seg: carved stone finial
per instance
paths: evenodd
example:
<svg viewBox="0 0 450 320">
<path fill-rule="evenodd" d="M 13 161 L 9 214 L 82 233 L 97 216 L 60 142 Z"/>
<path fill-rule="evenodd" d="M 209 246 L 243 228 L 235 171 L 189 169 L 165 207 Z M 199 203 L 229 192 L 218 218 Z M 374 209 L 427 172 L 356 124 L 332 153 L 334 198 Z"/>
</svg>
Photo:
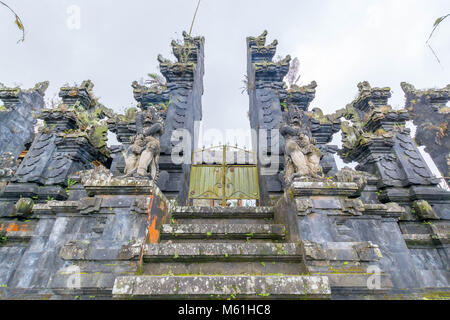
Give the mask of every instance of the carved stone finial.
<svg viewBox="0 0 450 320">
<path fill-rule="evenodd" d="M 371 88 L 371 87 L 368 81 L 364 81 L 362 82 L 361 82 L 357 85 L 360 92 L 367 90 L 370 90 Z"/>
<path fill-rule="evenodd" d="M 158 62 L 162 64 L 171 64 L 172 62 L 168 59 L 164 58 L 160 53 L 157 57 Z"/>
<path fill-rule="evenodd" d="M 87 91 L 91 91 L 94 87 L 94 85 L 91 80 L 87 80 L 83 81 L 80 87 L 80 89 L 85 89 Z"/>
<path fill-rule="evenodd" d="M 289 64 L 291 60 L 291 56 L 289 55 L 287 55 L 284 59 L 280 60 L 279 63 L 281 65 L 285 64 Z"/>
<path fill-rule="evenodd" d="M 265 31 L 260 35 L 256 37 L 248 37 L 248 42 L 250 46 L 264 47 L 266 43 L 266 37 L 268 34 L 267 30 L 263 30 Z"/>
<path fill-rule="evenodd" d="M 35 85 L 33 89 L 33 90 L 41 92 L 43 94 L 48 89 L 49 85 L 49 81 L 43 81 L 45 82 L 40 82 Z"/>
<path fill-rule="evenodd" d="M 401 85 L 402 90 L 406 93 L 414 92 L 416 89 L 413 85 L 406 82 L 402 82 Z"/>
</svg>

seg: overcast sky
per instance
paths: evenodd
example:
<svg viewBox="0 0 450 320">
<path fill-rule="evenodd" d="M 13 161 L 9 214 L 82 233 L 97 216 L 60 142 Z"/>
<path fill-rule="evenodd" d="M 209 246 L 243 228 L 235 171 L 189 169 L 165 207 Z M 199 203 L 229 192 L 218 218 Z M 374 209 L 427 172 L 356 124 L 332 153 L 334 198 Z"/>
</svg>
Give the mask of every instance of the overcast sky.
<svg viewBox="0 0 450 320">
<path fill-rule="evenodd" d="M 441 60 L 441 66 L 425 43 L 435 19 L 450 12 L 450 0 L 323 0 L 319 1 L 289 0 L 203 0 L 197 18 L 192 34 L 206 36 L 206 58 L 205 91 L 203 99 L 203 129 L 248 129 L 248 96 L 240 93 L 246 68 L 246 37 L 259 35 L 266 28 L 269 32 L 268 41 L 279 39 L 277 55 L 299 57 L 301 64 L 301 85 L 316 80 L 319 86 L 312 107 L 321 107 L 327 114 L 344 107 L 356 97 L 358 81 L 368 80 L 374 86 L 390 86 L 393 91 L 392 105 L 397 108 L 404 105 L 404 97 L 399 82 L 408 80 L 418 88 L 431 87 L 443 87 L 450 82 L 450 20 L 444 22 L 432 40 L 432 45 Z M 0 5 L 0 81 L 9 86 L 19 84 L 26 88 L 31 87 L 37 82 L 47 80 L 51 83 L 46 95 L 52 98 L 65 83 L 75 84 L 90 78 L 95 84 L 94 92 L 103 104 L 118 111 L 137 104 L 133 98 L 131 82 L 145 77 L 147 73 L 158 71 L 156 58 L 159 53 L 171 59 L 170 41 L 181 37 L 181 31 L 189 29 L 197 0 L 130 0 L 126 1 L 94 0 L 4 0 L 20 15 L 27 30 L 25 42 L 16 44 L 21 35 L 13 23 L 13 15 Z M 80 29 L 70 28 L 70 15 L 67 10 L 75 5 L 81 9 Z"/>
</svg>

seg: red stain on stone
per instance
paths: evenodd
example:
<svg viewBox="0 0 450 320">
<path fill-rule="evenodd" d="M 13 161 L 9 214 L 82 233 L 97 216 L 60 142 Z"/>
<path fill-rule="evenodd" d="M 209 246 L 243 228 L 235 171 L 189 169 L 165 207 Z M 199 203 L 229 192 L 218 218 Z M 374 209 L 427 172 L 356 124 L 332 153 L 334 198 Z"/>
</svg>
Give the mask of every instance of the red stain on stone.
<svg viewBox="0 0 450 320">
<path fill-rule="evenodd" d="M 157 217 L 155 217 L 157 216 L 153 217 L 149 226 L 148 231 L 149 242 L 153 244 L 157 244 L 159 241 L 160 232 L 156 229 Z"/>
<path fill-rule="evenodd" d="M 13 232 L 21 232 L 30 231 L 29 225 L 27 224 L 8 223 L 5 225 L 4 223 L 0 225 L 0 231 Z"/>
</svg>

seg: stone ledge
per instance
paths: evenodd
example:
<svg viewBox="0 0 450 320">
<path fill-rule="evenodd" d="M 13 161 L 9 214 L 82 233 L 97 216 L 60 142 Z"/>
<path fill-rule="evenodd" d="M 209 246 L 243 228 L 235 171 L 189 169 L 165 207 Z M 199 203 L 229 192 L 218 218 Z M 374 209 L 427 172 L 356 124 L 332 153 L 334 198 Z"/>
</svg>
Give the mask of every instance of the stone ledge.
<svg viewBox="0 0 450 320">
<path fill-rule="evenodd" d="M 50 278 L 48 288 L 52 290 L 55 293 L 64 295 L 87 294 L 92 294 L 96 295 L 105 294 L 110 295 L 116 276 L 114 273 L 103 273 L 99 272 L 95 273 L 87 273 L 83 272 L 79 273 L 61 271 L 56 273 Z"/>
<path fill-rule="evenodd" d="M 295 196 L 313 196 L 317 195 L 326 196 L 352 196 L 358 191 L 358 187 L 356 183 L 342 182 L 333 182 L 329 181 L 325 182 L 312 182 L 294 181 L 291 185 L 291 187 Z"/>
<path fill-rule="evenodd" d="M 65 260 L 97 261 L 133 260 L 138 256 L 141 251 L 142 245 L 142 241 L 127 241 L 99 240 L 95 241 L 87 240 L 74 240 L 66 243 L 59 252 L 60 257 Z"/>
<path fill-rule="evenodd" d="M 310 261 L 338 261 L 377 262 L 383 257 L 378 245 L 369 242 L 329 242 L 324 244 L 307 241 L 303 241 L 305 251 L 306 259 Z"/>
<path fill-rule="evenodd" d="M 193 299 L 199 298 L 208 299 L 226 298 L 249 299 L 300 299 L 304 298 L 315 299 L 329 299 L 331 294 L 328 278 L 323 276 L 173 276 L 169 277 L 161 276 L 132 276 L 128 277 L 117 277 L 113 289 L 113 296 L 118 299 L 122 298 L 175 299 L 182 299 L 180 298 Z"/>
<path fill-rule="evenodd" d="M 241 239 L 282 239 L 285 235 L 286 231 L 284 225 L 268 224 L 191 224 L 169 225 L 162 225 L 161 234 L 161 239 Z"/>
<path fill-rule="evenodd" d="M 403 238 L 405 241 L 408 247 L 413 247 L 417 245 L 421 246 L 426 245 L 424 246 L 429 246 L 433 245 L 433 240 L 431 234 L 403 234 Z"/>
<path fill-rule="evenodd" d="M 255 218 L 266 219 L 264 218 L 271 219 L 274 217 L 274 207 L 175 207 L 172 213 L 173 218 L 178 219 L 202 218 L 209 219 L 250 219 Z"/>
<path fill-rule="evenodd" d="M 158 188 L 153 181 L 145 180 L 140 180 L 129 178 L 125 179 L 119 178 L 112 178 L 105 180 L 96 180 L 92 181 L 90 180 L 84 184 L 86 191 L 89 196 L 104 195 L 147 195 L 154 194 Z"/>
<path fill-rule="evenodd" d="M 33 212 L 36 214 L 44 214 L 67 213 L 78 213 L 78 209 L 80 202 L 78 201 L 48 201 L 47 203 L 43 204 L 35 204 L 33 207 Z"/>
<path fill-rule="evenodd" d="M 374 274 L 366 273 L 347 273 L 320 273 L 321 276 L 325 276 L 329 278 L 330 286 L 333 292 L 338 291 L 341 293 L 347 292 L 347 294 L 354 292 L 362 293 L 381 294 L 386 293 L 392 290 L 393 286 L 391 280 L 390 275 L 383 273 L 380 274 L 380 287 L 371 289 L 369 288 L 368 283 L 372 284 L 372 279 L 374 276 Z"/>
<path fill-rule="evenodd" d="M 365 215 L 377 215 L 381 216 L 385 218 L 391 218 L 398 219 L 405 213 L 405 209 L 396 203 L 378 204 L 369 204 L 365 203 L 364 205 L 365 211 Z"/>
<path fill-rule="evenodd" d="M 273 243 L 172 243 L 164 243 L 160 244 L 147 244 L 144 249 L 144 258 L 146 262 L 160 262 L 165 261 L 174 262 L 197 261 L 222 261 L 226 262 L 239 261 L 254 261 L 259 259 L 266 261 L 302 261 L 302 254 L 301 247 L 294 243 L 275 244 Z"/>
</svg>

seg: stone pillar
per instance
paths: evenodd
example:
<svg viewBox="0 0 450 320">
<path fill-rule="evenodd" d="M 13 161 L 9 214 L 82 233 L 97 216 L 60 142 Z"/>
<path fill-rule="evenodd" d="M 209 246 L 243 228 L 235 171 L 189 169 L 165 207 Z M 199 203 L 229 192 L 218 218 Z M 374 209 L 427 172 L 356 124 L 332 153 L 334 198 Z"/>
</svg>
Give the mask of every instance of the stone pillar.
<svg viewBox="0 0 450 320">
<path fill-rule="evenodd" d="M 252 131 L 253 147 L 258 155 L 258 159 L 260 175 L 260 183 L 262 202 L 266 204 L 270 202 L 269 193 L 280 193 L 283 187 L 280 175 L 282 168 L 277 168 L 278 164 L 272 164 L 271 161 L 266 159 L 269 155 L 273 155 L 282 167 L 282 159 L 278 159 L 278 155 L 283 154 L 282 150 L 283 138 L 279 133 L 280 126 L 283 120 L 280 92 L 285 90 L 283 80 L 289 70 L 290 56 L 288 56 L 283 60 L 276 62 L 273 61 L 278 43 L 277 39 L 267 46 L 266 42 L 267 30 L 264 33 L 258 37 L 247 37 L 247 91 L 249 95 L 249 101 L 250 105 L 249 112 L 250 123 Z M 275 166 L 275 172 L 265 173 L 265 168 L 271 167 Z"/>
<path fill-rule="evenodd" d="M 417 126 L 417 130 L 415 134 L 415 140 L 418 145 L 425 146 L 425 151 L 429 153 L 441 173 L 446 178 L 447 184 L 450 180 L 450 136 L 448 133 L 448 128 L 450 121 L 450 108 L 446 105 L 450 99 L 450 85 L 441 89 L 436 89 L 416 90 L 414 86 L 404 82 L 401 85 L 406 97 L 406 109 L 410 112 L 413 123 Z"/>
<path fill-rule="evenodd" d="M 251 127 L 253 131 L 253 139 L 254 147 L 257 151 L 260 168 L 260 184 L 263 203 L 269 204 L 270 195 L 279 196 L 285 188 L 283 176 L 284 164 L 284 138 L 279 134 L 279 130 L 283 125 L 296 117 L 301 118 L 302 125 L 309 136 L 315 138 L 317 146 L 322 152 L 321 164 L 325 174 L 336 174 L 337 169 L 333 154 L 337 152 L 337 147 L 326 145 L 332 140 L 333 134 L 340 130 L 340 120 L 334 116 L 324 116 L 322 111 L 316 108 L 310 112 L 308 107 L 315 97 L 317 85 L 315 81 L 308 85 L 300 87 L 294 84 L 289 89 L 283 80 L 289 70 L 290 56 L 277 62 L 273 61 L 278 43 L 275 39 L 270 45 L 266 45 L 267 30 L 258 37 L 247 37 L 248 60 L 247 65 L 247 90 L 249 95 L 250 107 L 249 113 Z M 266 172 L 265 168 L 275 167 L 275 171 Z M 273 161 L 277 161 L 279 166 L 274 166 Z"/>
<path fill-rule="evenodd" d="M 186 204 L 189 185 L 191 156 L 198 140 L 198 125 L 202 118 L 202 104 L 201 99 L 203 92 L 204 58 L 204 37 L 192 37 L 183 31 L 184 43 L 172 42 L 173 54 L 178 59 L 175 63 L 158 55 L 160 70 L 167 83 L 154 86 L 143 86 L 134 81 L 133 85 L 135 98 L 138 102 L 139 110 L 129 110 L 126 115 L 109 122 L 109 128 L 118 135 L 118 140 L 124 144 L 123 149 L 129 146 L 129 138 L 139 131 L 139 115 L 150 107 L 156 107 L 165 123 L 164 134 L 160 137 L 161 151 L 159 164 L 160 174 L 157 183 L 159 188 L 169 197 L 177 197 L 179 204 Z M 176 135 L 184 132 L 189 135 L 184 142 L 186 146 L 184 157 L 187 161 L 182 164 L 173 164 L 172 153 L 174 147 L 182 142 Z M 124 168 L 123 157 L 119 157 L 113 162 L 113 168 L 120 172 Z"/>
<path fill-rule="evenodd" d="M 16 160 L 22 152 L 26 150 L 26 146 L 32 143 L 35 134 L 34 129 L 36 122 L 36 117 L 44 107 L 44 101 L 43 97 L 48 86 L 48 82 L 37 83 L 34 88 L 27 90 L 23 90 L 19 88 L 7 88 L 0 84 L 0 103 L 0 116 L 0 155 L 10 152 Z"/>
</svg>

